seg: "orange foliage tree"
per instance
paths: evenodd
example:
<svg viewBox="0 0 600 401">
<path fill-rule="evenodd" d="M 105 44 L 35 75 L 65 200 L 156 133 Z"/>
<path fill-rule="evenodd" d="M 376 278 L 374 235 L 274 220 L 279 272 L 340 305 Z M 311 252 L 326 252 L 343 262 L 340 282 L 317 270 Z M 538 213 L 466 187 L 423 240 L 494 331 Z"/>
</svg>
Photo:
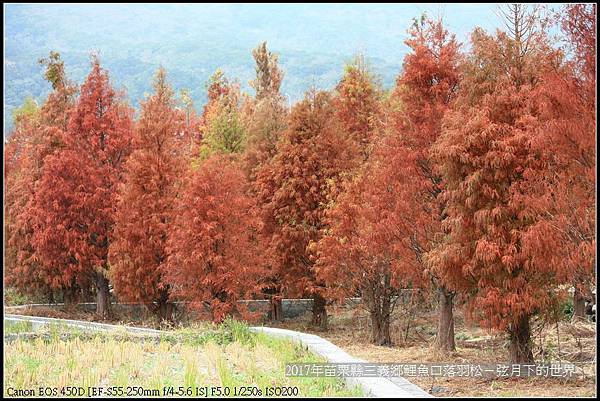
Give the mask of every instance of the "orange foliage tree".
<svg viewBox="0 0 600 401">
<path fill-rule="evenodd" d="M 174 297 L 188 302 L 188 307 L 199 310 L 209 307 L 214 321 L 218 322 L 237 311 L 244 315 L 244 309 L 238 310 L 237 300 L 251 297 L 260 291 L 259 281 L 262 271 L 259 230 L 260 224 L 252 198 L 247 195 L 247 183 L 243 172 L 232 156 L 216 154 L 201 162 L 199 167 L 188 172 L 175 208 L 175 218 L 171 227 L 166 250 L 169 256 L 161 271 L 164 285 L 169 285 Z"/>
<path fill-rule="evenodd" d="M 180 178 L 183 172 L 183 155 L 187 147 L 187 139 L 179 136 L 184 129 L 183 116 L 174 109 L 173 91 L 166 81 L 165 69 L 159 68 L 154 83 L 154 92 L 142 105 L 142 113 L 135 127 L 133 144 L 134 150 L 125 165 L 124 179 L 119 191 L 119 201 L 115 218 L 115 226 L 109 252 L 110 276 L 117 295 L 120 299 L 143 303 L 160 318 L 171 320 L 173 305 L 170 301 L 169 286 L 162 283 L 162 271 L 168 257 L 166 246 L 172 224 L 173 210 Z"/>
<path fill-rule="evenodd" d="M 355 177 L 342 185 L 343 189 L 327 212 L 325 221 L 328 225 L 316 247 L 317 262 L 315 268 L 318 279 L 326 283 L 329 296 L 340 299 L 357 295 L 362 295 L 362 303 L 370 314 L 372 323 L 372 343 L 379 345 L 391 345 L 390 328 L 391 316 L 398 302 L 403 288 L 422 285 L 422 270 L 412 246 L 416 228 L 412 222 L 423 220 L 416 215 L 423 213 L 416 205 L 419 201 L 419 191 L 406 191 L 406 187 L 415 189 L 413 177 L 417 174 L 414 156 L 399 144 L 395 135 L 389 135 L 376 144 L 369 160 L 363 164 Z"/>
<path fill-rule="evenodd" d="M 244 103 L 242 110 L 243 123 L 246 130 L 247 144 L 243 154 L 243 165 L 250 184 L 249 189 L 251 196 L 256 196 L 259 190 L 256 175 L 259 170 L 274 157 L 277 151 L 277 143 L 286 126 L 289 111 L 280 92 L 281 83 L 284 75 L 278 65 L 277 55 L 267 50 L 266 41 L 253 50 L 252 54 L 256 64 L 256 78 L 249 83 L 255 90 L 255 96 Z M 282 319 L 282 293 L 280 280 L 272 258 L 269 253 L 270 249 L 265 249 L 265 273 L 263 281 L 263 292 L 270 302 L 270 320 L 277 321 Z M 271 219 L 263 221 L 263 236 L 273 232 Z M 263 207 L 259 202 L 258 206 Z"/>
<path fill-rule="evenodd" d="M 465 67 L 465 76 L 454 110 L 448 113 L 441 135 L 433 148 L 433 156 L 438 163 L 446 188 L 444 192 L 445 212 L 444 226 L 448 231 L 447 240 L 430 254 L 450 288 L 459 290 L 469 298 L 470 313 L 485 327 L 507 331 L 510 339 L 510 362 L 515 363 L 532 363 L 530 317 L 552 312 L 557 301 L 556 285 L 565 282 L 567 273 L 550 260 L 538 259 L 535 254 L 543 250 L 548 255 L 547 243 L 529 231 L 541 218 L 540 212 L 525 200 L 532 191 L 531 179 L 541 180 L 544 176 L 534 173 L 541 168 L 544 156 L 532 149 L 531 142 L 538 123 L 537 111 L 529 106 L 533 92 L 539 84 L 541 72 L 546 68 L 545 61 L 554 58 L 543 30 L 536 27 L 534 16 L 528 15 L 521 5 L 511 5 L 514 9 L 508 22 L 509 34 L 500 31 L 493 37 L 478 29 L 472 34 L 472 49 Z"/>
<path fill-rule="evenodd" d="M 130 151 L 131 139 L 131 109 L 121 102 L 110 85 L 107 72 L 101 68 L 98 59 L 93 59 L 91 72 L 82 86 L 80 96 L 72 113 L 64 140 L 64 147 L 57 152 L 45 158 L 43 174 L 36 188 L 35 205 L 30 211 L 34 224 L 33 242 L 36 257 L 46 281 L 54 287 L 76 283 L 82 288 L 93 284 L 97 297 L 97 314 L 105 318 L 109 312 L 109 287 L 107 278 L 109 241 L 113 226 L 117 186 L 122 177 L 122 166 Z"/>
<path fill-rule="evenodd" d="M 551 254 L 538 254 L 539 258 L 551 259 L 562 265 L 562 269 L 569 272 L 574 287 L 573 318 L 584 318 L 585 300 L 592 299 L 591 288 L 593 283 L 595 262 L 596 184 L 596 116 L 595 112 L 596 86 L 595 44 L 596 40 L 596 5 L 577 4 L 566 6 L 561 16 L 562 26 L 570 45 L 571 58 L 564 63 L 548 62 L 549 67 L 544 71 L 532 102 L 539 114 L 539 125 L 531 144 L 534 149 L 545 156 L 543 168 L 531 176 L 532 187 L 537 189 L 527 201 L 545 217 L 531 229 L 531 235 L 550 241 Z M 543 181 L 537 178 L 543 176 Z"/>
<path fill-rule="evenodd" d="M 66 130 L 69 114 L 73 106 L 76 87 L 65 78 L 64 64 L 57 52 L 51 52 L 49 58 L 40 60 L 40 64 L 46 66 L 45 76 L 52 86 L 52 91 L 40 109 L 30 110 L 16 116 L 14 131 L 5 147 L 5 177 L 6 181 L 5 204 L 6 215 L 5 236 L 7 256 L 5 262 L 7 272 L 5 277 L 7 284 L 14 285 L 22 291 L 30 293 L 34 292 L 47 294 L 50 300 L 54 300 L 53 293 L 54 289 L 42 276 L 35 257 L 35 251 L 31 240 L 33 233 L 33 223 L 30 212 L 35 205 L 35 187 L 42 174 L 46 156 L 54 153 L 62 146 L 64 134 Z M 68 285 L 58 288 L 63 294 L 66 302 L 73 302 L 77 286 Z"/>
<path fill-rule="evenodd" d="M 313 242 L 310 247 L 316 261 L 315 268 L 317 279 L 325 283 L 327 297 L 342 302 L 345 298 L 362 295 L 363 305 L 371 315 L 373 331 L 372 342 L 381 345 L 391 345 L 389 325 L 392 311 L 397 300 L 398 278 L 393 267 L 390 251 L 381 246 L 365 247 L 381 233 L 375 232 L 382 222 L 378 213 L 389 198 L 377 198 L 381 193 L 371 186 L 375 182 L 380 182 L 389 171 L 377 170 L 375 161 L 369 163 L 373 145 L 380 133 L 385 115 L 382 100 L 382 92 L 362 56 L 358 56 L 346 66 L 344 74 L 337 86 L 334 98 L 335 117 L 339 120 L 340 129 L 350 145 L 348 155 L 349 159 L 348 170 L 340 172 L 340 179 L 332 183 L 324 216 L 324 227 L 318 242 Z"/>
<path fill-rule="evenodd" d="M 422 181 L 420 184 L 403 186 L 398 191 L 419 191 L 419 199 L 412 207 L 421 208 L 423 212 L 416 215 L 419 219 L 411 223 L 416 229 L 412 236 L 412 247 L 424 270 L 428 271 L 439 295 L 438 331 L 436 341 L 437 348 L 444 351 L 451 351 L 455 349 L 454 334 L 453 301 L 455 294 L 445 286 L 434 266 L 426 266 L 425 259 L 426 253 L 433 248 L 443 235 L 440 222 L 444 219 L 443 206 L 439 195 L 445 189 L 442 180 L 430 156 L 430 149 L 441 133 L 443 117 L 452 106 L 457 93 L 459 82 L 459 65 L 460 59 L 459 46 L 454 37 L 444 27 L 441 19 L 432 20 L 424 16 L 419 20 L 415 19 L 413 26 L 409 30 L 410 37 L 406 42 L 411 51 L 405 56 L 402 73 L 398 78 L 394 94 L 395 102 L 399 103 L 392 117 L 399 139 L 400 145 L 413 154 L 412 159 L 416 165 L 405 170 L 405 174 L 414 174 L 410 179 Z M 402 157 L 402 151 L 396 154 L 391 153 L 390 157 Z"/>
<path fill-rule="evenodd" d="M 323 296 L 323 283 L 317 281 L 313 269 L 314 261 L 308 247 L 310 242 L 319 240 L 321 231 L 324 227 L 324 210 L 332 186 L 338 178 L 341 172 L 348 170 L 351 158 L 348 154 L 353 145 L 342 133 L 334 114 L 333 101 L 328 93 L 311 91 L 307 94 L 304 100 L 292 109 L 287 128 L 278 144 L 276 155 L 258 171 L 257 177 L 259 198 L 263 207 L 264 219 L 274 231 L 270 233 L 271 247 L 275 252 L 274 265 L 281 283 L 283 293 L 293 296 L 312 295 L 314 300 L 313 309 L 313 324 L 323 327 L 327 326 L 326 302 Z"/>
<path fill-rule="evenodd" d="M 51 293 L 45 283 L 37 274 L 34 263 L 31 259 L 33 250 L 29 240 L 31 233 L 31 224 L 25 213 L 33 196 L 33 185 L 36 179 L 36 172 L 33 171 L 36 164 L 35 154 L 42 135 L 39 119 L 39 109 L 34 109 L 32 113 L 15 118 L 13 130 L 4 148 L 4 180 L 5 194 L 4 198 L 5 216 L 5 257 L 4 261 L 5 271 L 5 283 L 27 293 Z"/>
</svg>

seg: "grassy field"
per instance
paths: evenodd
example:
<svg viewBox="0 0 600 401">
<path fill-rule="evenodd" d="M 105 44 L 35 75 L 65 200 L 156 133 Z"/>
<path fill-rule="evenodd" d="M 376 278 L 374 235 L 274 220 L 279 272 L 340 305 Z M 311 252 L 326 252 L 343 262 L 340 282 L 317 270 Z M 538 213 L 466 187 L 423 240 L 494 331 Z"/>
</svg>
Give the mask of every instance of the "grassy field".
<svg viewBox="0 0 600 401">
<path fill-rule="evenodd" d="M 20 322 L 14 321 L 4 320 L 4 334 L 13 334 L 32 331 L 32 323 L 24 321 L 18 321 Z"/>
<path fill-rule="evenodd" d="M 4 370 L 4 395 L 8 396 L 8 389 L 29 389 L 45 387 L 62 389 L 68 387 L 100 387 L 114 390 L 113 395 L 164 396 L 165 389 L 173 389 L 174 393 L 166 395 L 196 396 L 195 391 L 214 391 L 213 395 L 257 395 L 272 387 L 284 387 L 300 396 L 362 396 L 360 388 L 348 389 L 341 380 L 334 378 L 307 378 L 285 377 L 284 366 L 286 362 L 325 362 L 322 358 L 314 355 L 298 344 L 250 331 L 246 325 L 231 320 L 219 327 L 207 324 L 175 331 L 162 338 L 144 338 L 117 333 L 85 333 L 76 329 L 52 327 L 36 333 L 34 338 L 5 341 Z M 21 323 L 7 325 L 6 330 L 11 333 L 29 332 L 31 327 Z"/>
<path fill-rule="evenodd" d="M 330 308 L 330 328 L 325 332 L 315 330 L 310 324 L 310 312 L 303 317 L 287 320 L 274 326 L 316 334 L 339 346 L 353 356 L 373 362 L 402 363 L 492 363 L 505 362 L 508 355 L 506 336 L 502 333 L 490 333 L 465 321 L 459 308 L 455 311 L 455 327 L 457 351 L 448 355 L 439 355 L 433 347 L 436 331 L 436 316 L 434 310 L 414 312 L 400 310 L 395 316 L 391 331 L 394 347 L 375 346 L 369 343 L 370 329 L 368 315 L 359 309 L 351 310 Z M 576 379 L 536 378 L 485 379 L 479 380 L 471 378 L 409 378 L 409 380 L 437 397 L 460 397 L 477 396 L 481 397 L 522 396 L 538 397 L 551 396 L 572 396 L 591 397 L 596 394 L 595 356 L 596 352 L 596 329 L 594 324 L 589 322 L 572 323 L 566 318 L 558 324 L 545 325 L 533 320 L 533 350 L 536 361 L 554 362 L 559 361 L 576 363 L 578 367 L 584 369 L 584 375 Z M 208 343 L 219 344 L 233 351 L 236 345 L 244 343 L 236 340 L 232 330 L 224 330 L 207 323 L 174 330 L 162 342 L 194 344 L 204 348 Z M 247 361 L 238 363 L 226 358 L 227 364 L 220 367 L 232 370 L 232 376 L 215 376 L 219 380 L 232 380 L 238 383 L 261 383 L 269 377 L 275 377 L 277 381 L 288 383 L 294 378 L 277 378 L 284 370 L 267 372 L 264 377 L 257 376 L 253 367 L 236 370 L 236 366 L 246 366 L 249 361 L 260 361 L 261 355 L 237 352 L 238 358 Z M 49 310 L 47 316 L 62 318 L 74 318 L 84 320 L 94 320 L 94 314 L 81 312 L 75 316 L 71 316 L 69 311 Z M 241 348 L 260 352 L 266 348 L 271 355 L 274 344 L 265 345 L 273 340 L 254 334 L 256 346 Z M 126 316 L 118 316 L 112 323 L 159 328 L 153 320 L 139 321 L 128 321 Z M 311 389 L 322 385 L 313 377 L 300 394 L 305 395 L 313 394 Z M 285 356 L 284 350 L 294 350 L 294 345 L 285 344 L 278 353 Z M 300 357 L 292 354 L 287 361 L 299 361 Z M 335 391 L 344 391 L 342 386 L 334 387 Z M 332 390 L 318 390 L 318 395 Z M 30 312 L 44 316 L 40 310 Z M 303 380 L 296 378 L 294 382 Z"/>
</svg>

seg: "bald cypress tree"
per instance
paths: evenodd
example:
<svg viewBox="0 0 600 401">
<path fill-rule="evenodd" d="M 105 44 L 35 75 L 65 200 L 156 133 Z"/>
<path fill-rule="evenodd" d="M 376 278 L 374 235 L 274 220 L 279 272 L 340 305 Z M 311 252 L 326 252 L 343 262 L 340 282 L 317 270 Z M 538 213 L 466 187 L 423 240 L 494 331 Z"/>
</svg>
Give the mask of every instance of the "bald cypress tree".
<svg viewBox="0 0 600 401">
<path fill-rule="evenodd" d="M 160 318 L 168 320 L 172 318 L 172 304 L 170 300 L 170 287 L 162 281 L 164 265 L 168 256 L 166 245 L 170 232 L 173 216 L 173 209 L 180 178 L 184 170 L 182 154 L 188 144 L 178 136 L 184 125 L 182 117 L 174 108 L 175 103 L 172 89 L 166 81 L 166 71 L 160 67 L 153 82 L 154 92 L 142 105 L 142 113 L 134 131 L 133 145 L 134 149 L 125 166 L 124 179 L 119 192 L 119 201 L 115 217 L 115 227 L 110 249 L 110 274 L 117 296 L 123 300 L 143 303 Z"/>
</svg>

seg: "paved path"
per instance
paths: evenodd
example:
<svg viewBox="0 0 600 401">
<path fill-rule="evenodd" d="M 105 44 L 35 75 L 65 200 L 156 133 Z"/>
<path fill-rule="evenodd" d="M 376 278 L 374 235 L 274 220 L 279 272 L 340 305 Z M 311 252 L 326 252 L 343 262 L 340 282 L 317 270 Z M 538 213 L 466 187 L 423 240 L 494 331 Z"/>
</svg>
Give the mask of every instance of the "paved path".
<svg viewBox="0 0 600 401">
<path fill-rule="evenodd" d="M 353 357 L 332 343 L 316 335 L 278 328 L 264 327 L 250 327 L 253 331 L 279 337 L 284 337 L 303 344 L 311 351 L 322 356 L 332 363 L 364 363 L 368 361 Z M 401 377 L 388 378 L 384 377 L 346 377 L 346 382 L 351 386 L 359 385 L 369 395 L 374 397 L 399 398 L 432 397 L 429 393 Z M 92 322 L 10 314 L 4 314 L 4 320 L 20 322 L 31 322 L 34 328 L 50 324 L 60 324 L 90 330 L 105 331 L 122 330 L 141 335 L 158 336 L 170 332 L 145 328 L 115 325 Z"/>
<path fill-rule="evenodd" d="M 331 363 L 366 363 L 367 361 L 353 357 L 331 342 L 316 335 L 278 328 L 264 327 L 252 327 L 252 330 L 265 333 L 273 336 L 284 337 L 299 342 L 308 347 L 309 350 L 324 357 Z M 386 377 L 347 377 L 346 380 L 349 385 L 359 385 L 370 395 L 376 397 L 404 398 L 427 397 L 432 397 L 429 393 L 405 379 L 401 377 L 388 378 Z"/>
</svg>

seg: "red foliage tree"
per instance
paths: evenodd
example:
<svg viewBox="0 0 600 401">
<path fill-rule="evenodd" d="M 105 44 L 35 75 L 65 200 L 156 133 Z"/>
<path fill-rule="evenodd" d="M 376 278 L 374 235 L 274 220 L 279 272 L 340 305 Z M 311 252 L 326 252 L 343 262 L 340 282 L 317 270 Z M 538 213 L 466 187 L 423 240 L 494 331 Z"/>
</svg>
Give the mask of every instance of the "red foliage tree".
<svg viewBox="0 0 600 401">
<path fill-rule="evenodd" d="M 187 140 L 179 136 L 184 126 L 183 116 L 175 111 L 172 90 L 166 81 L 166 72 L 161 68 L 157 73 L 154 85 L 155 93 L 142 104 L 142 114 L 135 128 L 133 145 L 135 149 L 125 164 L 124 181 L 120 187 L 119 201 L 115 218 L 115 227 L 109 253 L 111 282 L 119 299 L 143 303 L 162 319 L 171 320 L 173 304 L 169 302 L 170 298 L 168 285 L 163 285 L 161 272 L 168 256 L 166 246 L 172 222 L 175 199 L 179 181 L 183 171 L 182 153 L 187 149 Z"/>
<path fill-rule="evenodd" d="M 507 331 L 510 338 L 510 362 L 515 363 L 532 363 L 530 317 L 552 311 L 557 300 L 556 285 L 565 282 L 566 273 L 550 260 L 534 257 L 537 252 L 552 255 L 547 246 L 537 235 L 531 235 L 530 230 L 541 218 L 538 210 L 525 200 L 531 192 L 531 177 L 539 181 L 543 176 L 534 174 L 541 168 L 543 156 L 532 149 L 531 142 L 538 120 L 537 111 L 529 107 L 533 91 L 539 83 L 539 78 L 551 53 L 543 32 L 534 30 L 519 5 L 513 5 L 517 8 L 509 25 L 517 35 L 509 36 L 499 31 L 494 38 L 477 29 L 472 36 L 472 50 L 465 68 L 465 76 L 454 111 L 449 112 L 440 137 L 432 150 L 446 184 L 445 195 L 447 217 L 443 223 L 449 231 L 446 242 L 429 254 L 440 268 L 446 284 L 468 296 L 471 313 L 486 327 Z"/>
<path fill-rule="evenodd" d="M 168 259 L 162 270 L 163 283 L 169 285 L 174 297 L 187 301 L 190 308 L 201 309 L 209 305 L 214 322 L 219 322 L 237 310 L 236 300 L 250 297 L 260 291 L 259 280 L 263 263 L 260 260 L 259 220 L 251 198 L 247 194 L 247 184 L 242 170 L 231 157 L 217 154 L 203 161 L 197 170 L 191 170 L 185 180 L 181 195 L 177 202 L 174 221 L 171 228 L 167 246 Z"/>
<path fill-rule="evenodd" d="M 365 245 L 376 236 L 374 225 L 379 223 L 371 219 L 379 213 L 375 209 L 382 206 L 384 199 L 377 199 L 368 181 L 382 179 L 374 164 L 368 162 L 375 141 L 383 124 L 385 107 L 382 103 L 382 92 L 362 56 L 357 56 L 353 61 L 346 65 L 344 75 L 336 87 L 333 103 L 340 129 L 350 145 L 347 150 L 348 170 L 339 172 L 340 178 L 329 187 L 329 200 L 324 215 L 324 222 L 320 240 L 312 243 L 310 249 L 314 255 L 317 280 L 325 284 L 327 297 L 339 301 L 361 294 L 364 305 L 371 315 L 373 326 L 373 342 L 380 345 L 391 344 L 389 326 L 391 313 L 397 296 L 397 276 L 392 279 L 392 260 L 387 248 L 375 247 L 366 250 Z M 363 203 L 373 201 L 378 205 Z M 375 198 L 367 200 L 372 194 Z"/>
<path fill-rule="evenodd" d="M 107 72 L 101 68 L 98 59 L 92 61 L 92 70 L 81 88 L 81 94 L 69 121 L 64 148 L 45 159 L 44 172 L 36 189 L 35 206 L 31 211 L 35 226 L 32 241 L 46 281 L 53 286 L 68 285 L 73 282 L 83 287 L 93 283 L 97 296 L 97 314 L 105 318 L 109 312 L 109 287 L 106 275 L 108 267 L 107 259 L 109 240 L 113 226 L 117 185 L 122 180 L 122 165 L 130 151 L 131 139 L 131 110 L 118 98 L 110 85 Z"/>
<path fill-rule="evenodd" d="M 417 228 L 412 235 L 413 247 L 423 265 L 422 269 L 428 271 L 439 293 L 438 332 L 436 342 L 437 348 L 443 351 L 455 350 L 454 333 L 453 304 L 454 293 L 446 288 L 435 266 L 426 266 L 424 255 L 434 247 L 443 234 L 441 227 L 443 205 L 439 196 L 444 188 L 442 180 L 430 156 L 430 149 L 441 133 L 443 117 L 450 108 L 456 96 L 459 82 L 459 45 L 443 26 L 441 19 L 433 20 L 424 17 L 415 21 L 409 32 L 410 36 L 406 43 L 412 51 L 405 56 L 402 73 L 399 77 L 394 92 L 394 101 L 400 103 L 399 110 L 395 110 L 393 118 L 401 145 L 412 154 L 415 165 L 405 170 L 405 174 L 413 174 L 412 179 L 422 183 L 400 187 L 400 191 L 420 191 L 420 196 L 412 207 L 421 208 L 425 212 L 415 215 L 420 219 L 412 222 L 412 226 Z M 398 152 L 390 157 L 402 157 L 402 152 Z"/>
<path fill-rule="evenodd" d="M 326 213 L 327 228 L 323 237 L 316 246 L 317 261 L 315 268 L 317 278 L 326 284 L 328 295 L 337 300 L 361 294 L 363 304 L 370 314 L 372 323 L 372 343 L 379 345 L 391 345 L 390 329 L 391 317 L 403 288 L 422 286 L 423 269 L 415 251 L 415 237 L 422 235 L 416 222 L 425 221 L 418 215 L 424 213 L 417 205 L 420 200 L 419 182 L 413 179 L 418 172 L 413 154 L 400 144 L 397 137 L 391 134 L 375 145 L 370 160 L 363 164 L 356 177 L 342 186 L 343 190 L 337 197 L 333 205 Z"/>
<path fill-rule="evenodd" d="M 539 115 L 539 123 L 531 147 L 544 156 L 543 169 L 531 175 L 531 186 L 537 189 L 527 201 L 545 218 L 531 228 L 531 235 L 553 242 L 549 246 L 560 256 L 552 259 L 564 265 L 560 268 L 570 273 L 574 287 L 574 318 L 584 318 L 586 298 L 591 300 L 591 283 L 594 277 L 595 256 L 596 190 L 595 156 L 596 126 L 595 104 L 596 100 L 595 32 L 596 6 L 580 4 L 565 7 L 561 20 L 573 57 L 565 63 L 549 60 L 538 85 L 532 102 Z M 561 238 L 560 245 L 555 244 Z"/>
<path fill-rule="evenodd" d="M 574 51 L 574 61 L 578 72 L 582 75 L 581 80 L 587 83 L 588 89 L 595 93 L 595 86 L 590 85 L 595 82 L 596 68 L 596 48 L 597 44 L 596 31 L 597 5 L 593 4 L 572 4 L 566 6 L 560 19 L 562 29 L 567 34 L 567 38 Z"/>
<path fill-rule="evenodd" d="M 274 157 L 277 151 L 277 143 L 286 127 L 289 111 L 284 102 L 284 98 L 279 91 L 283 75 L 278 65 L 277 55 L 267 50 L 266 41 L 253 50 L 252 54 L 256 65 L 256 78 L 249 83 L 256 91 L 255 97 L 247 100 L 244 104 L 241 111 L 247 138 L 243 158 L 243 165 L 250 184 L 249 189 L 251 196 L 256 196 L 259 190 L 256 175 L 259 170 Z M 265 269 L 266 273 L 263 278 L 263 292 L 270 301 L 270 318 L 274 321 L 282 320 L 282 293 L 280 281 L 272 259 L 266 252 L 264 260 L 266 264 Z M 270 225 L 273 221 L 265 220 L 262 234 L 270 235 L 273 231 Z"/>
<path fill-rule="evenodd" d="M 39 121 L 39 110 L 33 115 L 24 116 L 15 121 L 15 126 L 4 148 L 4 182 L 5 194 L 4 198 L 5 216 L 5 260 L 5 284 L 16 288 L 25 293 L 39 293 L 46 292 L 45 283 L 36 275 L 35 264 L 29 260 L 33 252 L 29 239 L 31 232 L 30 226 L 27 219 L 22 218 L 33 195 L 33 184 L 35 180 L 34 161 L 33 157 L 40 139 L 42 130 Z"/>
<path fill-rule="evenodd" d="M 15 124 L 16 128 L 5 149 L 5 167 L 6 189 L 5 203 L 7 219 L 5 228 L 7 256 L 6 260 L 7 274 L 7 284 L 13 285 L 25 292 L 45 293 L 53 301 L 53 289 L 41 276 L 34 255 L 34 248 L 31 242 L 33 227 L 30 212 L 34 206 L 35 187 L 42 174 L 46 156 L 55 153 L 62 145 L 69 114 L 73 106 L 76 87 L 65 78 L 64 65 L 58 53 L 51 51 L 49 59 L 40 59 L 40 64 L 46 66 L 46 78 L 52 85 L 53 90 L 41 108 L 32 114 L 23 114 L 17 117 Z M 66 302 L 72 302 L 77 288 L 73 286 L 61 287 Z"/>
<path fill-rule="evenodd" d="M 312 256 L 307 247 L 311 241 L 318 241 L 324 226 L 324 212 L 332 186 L 341 173 L 350 169 L 352 142 L 343 135 L 335 116 L 332 99 L 326 92 L 310 92 L 304 99 L 292 109 L 287 129 L 278 145 L 277 153 L 272 160 L 261 168 L 257 175 L 260 202 L 263 206 L 264 219 L 273 231 L 270 236 L 271 246 L 275 253 L 274 265 L 282 284 L 282 291 L 290 296 L 313 295 L 313 323 L 322 327 L 327 326 L 326 304 L 323 294 L 322 284 L 315 280 Z"/>
</svg>

